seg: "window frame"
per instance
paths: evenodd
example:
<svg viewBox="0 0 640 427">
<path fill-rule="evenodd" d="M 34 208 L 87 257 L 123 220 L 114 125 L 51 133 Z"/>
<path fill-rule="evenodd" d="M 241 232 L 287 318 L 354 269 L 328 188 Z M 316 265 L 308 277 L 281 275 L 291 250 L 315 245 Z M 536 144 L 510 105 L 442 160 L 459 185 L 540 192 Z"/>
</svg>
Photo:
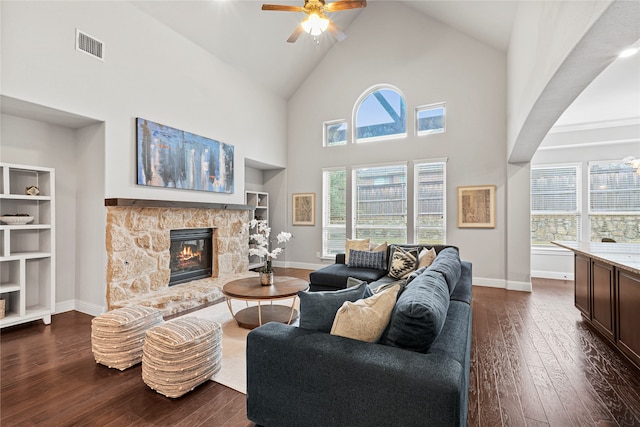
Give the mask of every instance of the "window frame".
<svg viewBox="0 0 640 427">
<path fill-rule="evenodd" d="M 583 199 L 583 189 L 582 162 L 572 162 L 569 163 L 531 165 L 529 178 L 530 188 L 530 227 L 534 215 L 546 215 L 550 216 L 565 215 L 576 215 L 576 238 L 575 242 L 582 242 L 582 224 L 584 216 L 582 203 Z M 562 211 L 534 211 L 533 206 L 533 190 L 531 184 L 534 170 L 543 169 L 561 169 L 564 168 L 575 168 L 576 172 L 576 187 L 575 191 L 576 197 L 576 212 Z M 532 248 L 542 248 L 553 247 L 552 243 L 542 244 L 533 243 L 533 235 L 531 229 L 529 241 Z M 572 239 L 570 242 L 574 242 Z"/>
<path fill-rule="evenodd" d="M 407 161 L 402 161 L 398 162 L 394 162 L 358 165 L 353 165 L 351 168 L 351 221 L 350 234 L 352 239 L 358 239 L 357 229 L 359 228 L 357 224 L 357 190 L 358 186 L 357 181 L 357 171 L 361 169 L 382 168 L 386 167 L 403 166 L 405 170 L 404 194 L 405 206 L 404 219 L 405 217 L 404 227 L 390 227 L 388 226 L 379 228 L 391 228 L 400 230 L 404 230 L 404 244 L 407 243 L 409 236 L 408 224 L 409 204 L 408 177 L 409 169 Z M 367 227 L 365 228 L 373 229 L 377 227 Z M 387 242 L 391 244 L 393 242 Z"/>
<path fill-rule="evenodd" d="M 335 257 L 336 253 L 329 253 L 328 249 L 329 249 L 328 241 L 325 237 L 325 231 L 332 230 L 337 230 L 344 229 L 345 239 L 344 243 L 346 243 L 347 233 L 347 227 L 348 223 L 347 219 L 348 211 L 348 187 L 349 183 L 348 176 L 348 168 L 346 167 L 331 167 L 322 169 L 322 241 L 322 249 L 321 258 L 326 258 L 331 259 Z M 345 175 L 345 224 L 341 226 L 337 225 L 328 224 L 329 214 L 329 184 L 328 180 L 330 172 L 336 172 L 338 171 L 344 171 Z M 343 253 L 345 248 L 342 248 Z"/>
<path fill-rule="evenodd" d="M 423 136 L 444 133 L 446 132 L 446 102 L 439 102 L 415 107 L 414 112 L 415 116 L 414 125 L 414 131 L 416 136 Z M 434 110 L 438 109 L 443 108 L 443 124 L 442 128 L 433 130 L 419 130 L 419 113 L 423 111 Z"/>
<path fill-rule="evenodd" d="M 413 174 L 414 180 L 413 193 L 413 214 L 414 218 L 413 235 L 413 242 L 417 244 L 419 241 L 419 229 L 425 228 L 428 229 L 436 229 L 436 227 L 418 227 L 418 217 L 420 213 L 418 208 L 419 204 L 419 196 L 420 192 L 419 183 L 419 175 L 418 170 L 420 165 L 429 164 L 441 164 L 443 169 L 442 173 L 443 177 L 442 206 L 443 204 L 442 221 L 442 226 L 443 238 L 441 242 L 427 244 L 446 244 L 447 238 L 447 164 L 448 158 L 444 158 L 426 159 L 413 161 Z"/>
<path fill-rule="evenodd" d="M 348 145 L 349 141 L 348 142 L 349 136 L 349 127 L 347 119 L 337 119 L 323 122 L 323 147 L 334 147 Z M 343 143 L 329 144 L 328 137 L 329 132 L 328 131 L 328 127 L 337 124 L 345 124 L 345 138 Z"/>
<path fill-rule="evenodd" d="M 406 98 L 402 91 L 396 87 L 388 84 L 380 84 L 371 87 L 362 93 L 354 105 L 352 117 L 352 143 L 357 144 L 364 144 L 372 142 L 393 140 L 402 139 L 406 139 L 408 135 L 407 128 L 407 118 L 406 109 L 407 107 Z M 357 119 L 360 108 L 363 102 L 371 95 L 377 91 L 381 91 L 382 90 L 390 90 L 396 92 L 400 97 L 404 106 L 405 117 L 404 118 L 404 127 L 405 131 L 402 133 L 364 138 L 358 138 L 358 123 Z"/>
</svg>

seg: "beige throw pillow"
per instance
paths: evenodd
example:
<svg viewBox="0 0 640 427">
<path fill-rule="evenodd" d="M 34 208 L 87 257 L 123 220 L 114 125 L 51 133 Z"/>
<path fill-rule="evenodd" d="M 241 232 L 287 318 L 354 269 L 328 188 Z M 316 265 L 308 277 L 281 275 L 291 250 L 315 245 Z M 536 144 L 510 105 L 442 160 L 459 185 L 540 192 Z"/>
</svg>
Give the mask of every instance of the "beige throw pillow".
<svg viewBox="0 0 640 427">
<path fill-rule="evenodd" d="M 331 330 L 331 334 L 367 342 L 375 342 L 379 340 L 390 320 L 391 314 L 396 302 L 397 295 L 400 289 L 400 285 L 395 285 L 368 298 L 358 300 L 354 302 L 345 302 L 337 312 Z"/>
<path fill-rule="evenodd" d="M 428 267 L 432 264 L 435 259 L 437 255 L 434 248 L 429 249 L 423 248 L 418 257 L 419 260 L 418 265 L 418 269 L 424 267 Z"/>
<path fill-rule="evenodd" d="M 368 250 L 369 246 L 370 239 L 366 239 L 356 240 L 347 239 L 346 241 L 345 264 L 348 264 L 349 260 L 349 253 L 351 249 L 355 250 L 366 251 Z"/>
</svg>

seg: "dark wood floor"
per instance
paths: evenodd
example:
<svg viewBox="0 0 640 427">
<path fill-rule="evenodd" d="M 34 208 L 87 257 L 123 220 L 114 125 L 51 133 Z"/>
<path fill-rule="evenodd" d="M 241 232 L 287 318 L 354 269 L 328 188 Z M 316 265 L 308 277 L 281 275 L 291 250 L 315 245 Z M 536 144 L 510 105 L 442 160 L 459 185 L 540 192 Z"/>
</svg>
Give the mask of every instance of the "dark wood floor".
<svg viewBox="0 0 640 427">
<path fill-rule="evenodd" d="M 640 372 L 620 357 L 582 322 L 573 302 L 571 282 L 533 279 L 534 293 L 526 293 L 489 288 L 475 287 L 473 302 L 473 336 L 469 420 L 469 426 L 591 426 L 640 426 Z M 140 365 L 122 372 L 97 365 L 92 357 L 90 341 L 90 317 L 74 311 L 55 315 L 50 327 L 37 322 L 2 330 L 0 337 L 0 422 L 2 426 L 25 425 L 63 426 L 69 425 L 122 426 L 130 425 L 251 426 L 245 415 L 245 395 L 211 381 L 179 399 L 168 399 L 154 392 L 142 382 Z M 306 277 L 308 270 L 286 270 L 279 273 Z"/>
</svg>

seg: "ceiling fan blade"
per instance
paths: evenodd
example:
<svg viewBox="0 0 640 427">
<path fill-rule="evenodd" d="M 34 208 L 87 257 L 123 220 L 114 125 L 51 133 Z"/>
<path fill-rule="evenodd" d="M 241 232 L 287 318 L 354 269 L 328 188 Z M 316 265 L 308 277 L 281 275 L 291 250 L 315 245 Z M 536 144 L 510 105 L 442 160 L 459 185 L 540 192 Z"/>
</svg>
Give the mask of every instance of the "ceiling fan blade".
<svg viewBox="0 0 640 427">
<path fill-rule="evenodd" d="M 297 26 L 293 32 L 289 37 L 287 40 L 288 43 L 292 43 L 296 42 L 299 37 L 302 33 L 303 32 L 303 28 L 301 24 Z"/>
<path fill-rule="evenodd" d="M 346 1 L 338 1 L 327 4 L 323 9 L 327 12 L 334 12 L 346 10 L 359 8 L 363 8 L 367 6 L 366 0 L 349 1 L 345 0 Z"/>
<path fill-rule="evenodd" d="M 347 38 L 347 35 L 332 21 L 331 20 L 327 29 L 336 39 L 339 43 Z"/>
<path fill-rule="evenodd" d="M 277 5 L 267 4 L 263 4 L 262 6 L 262 10 L 267 11 L 281 11 L 300 12 L 304 12 L 304 8 L 299 6 Z"/>
</svg>

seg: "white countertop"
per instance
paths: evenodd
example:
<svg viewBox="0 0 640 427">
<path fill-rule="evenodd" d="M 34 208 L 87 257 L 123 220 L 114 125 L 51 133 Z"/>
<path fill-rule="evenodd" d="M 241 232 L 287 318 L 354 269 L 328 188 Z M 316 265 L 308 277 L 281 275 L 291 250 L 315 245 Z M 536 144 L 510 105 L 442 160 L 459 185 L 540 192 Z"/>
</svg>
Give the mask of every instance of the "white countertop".
<svg viewBox="0 0 640 427">
<path fill-rule="evenodd" d="M 553 241 L 552 243 L 558 246 L 589 257 L 614 265 L 619 268 L 636 274 L 640 274 L 640 244 L 628 243 L 613 243 L 591 242 L 573 242 Z"/>
</svg>

